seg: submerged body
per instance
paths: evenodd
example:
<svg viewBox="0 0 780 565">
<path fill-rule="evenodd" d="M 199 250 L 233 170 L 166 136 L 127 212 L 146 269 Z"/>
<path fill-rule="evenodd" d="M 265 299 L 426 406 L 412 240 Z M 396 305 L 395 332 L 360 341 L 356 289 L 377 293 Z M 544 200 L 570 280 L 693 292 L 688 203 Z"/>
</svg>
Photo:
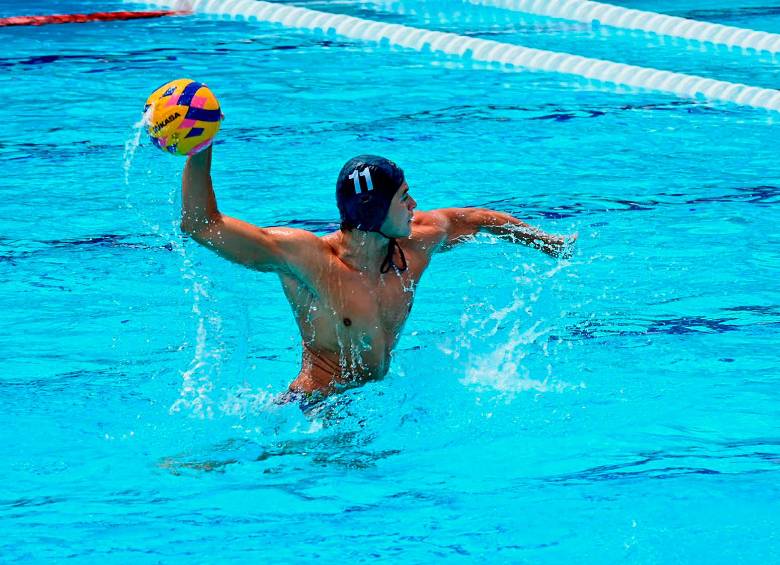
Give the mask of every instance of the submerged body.
<svg viewBox="0 0 780 565">
<path fill-rule="evenodd" d="M 347 227 L 322 237 L 304 230 L 278 227 L 260 228 L 218 212 L 210 174 L 212 153 L 210 149 L 189 158 L 183 175 L 182 230 L 204 245 L 230 260 L 256 270 L 277 273 L 293 310 L 303 343 L 301 371 L 289 386 L 291 393 L 327 394 L 385 376 L 389 368 L 391 354 L 412 307 L 415 290 L 434 253 L 446 250 L 481 231 L 537 248 L 552 256 L 566 254 L 568 239 L 545 233 L 501 212 L 475 208 L 451 208 L 415 213 L 416 204 L 404 179 L 390 191 L 381 214 L 384 219 L 371 231 Z M 367 176 L 371 188 L 371 176 L 366 168 L 350 174 L 357 192 L 361 175 Z M 365 182 L 357 197 L 367 192 Z"/>
</svg>

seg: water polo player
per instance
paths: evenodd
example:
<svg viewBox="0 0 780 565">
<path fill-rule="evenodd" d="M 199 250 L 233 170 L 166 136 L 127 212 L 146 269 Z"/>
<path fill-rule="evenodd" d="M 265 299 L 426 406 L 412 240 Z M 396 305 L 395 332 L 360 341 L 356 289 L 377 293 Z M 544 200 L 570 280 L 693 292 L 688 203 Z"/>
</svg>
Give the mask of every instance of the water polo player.
<svg viewBox="0 0 780 565">
<path fill-rule="evenodd" d="M 182 230 L 200 243 L 232 261 L 259 271 L 276 272 L 292 308 L 303 340 L 302 370 L 288 388 L 293 396 L 325 395 L 374 379 L 381 379 L 388 371 L 391 353 L 412 307 L 415 288 L 432 257 L 483 230 L 508 241 L 530 245 L 554 257 L 568 253 L 569 238 L 548 234 L 504 213 L 480 208 L 450 208 L 419 212 L 401 168 L 386 158 L 364 155 L 348 160 L 339 174 L 336 189 L 337 204 L 341 217 L 341 229 L 321 237 L 305 230 L 283 227 L 260 228 L 219 212 L 210 175 L 212 147 L 189 157 L 183 173 Z"/>
</svg>

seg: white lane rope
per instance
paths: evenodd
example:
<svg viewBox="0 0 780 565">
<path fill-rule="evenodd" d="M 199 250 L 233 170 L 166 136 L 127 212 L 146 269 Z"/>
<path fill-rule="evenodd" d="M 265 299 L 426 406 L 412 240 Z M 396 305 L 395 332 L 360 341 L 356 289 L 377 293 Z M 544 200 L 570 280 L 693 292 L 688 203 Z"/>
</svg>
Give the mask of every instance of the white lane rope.
<svg viewBox="0 0 780 565">
<path fill-rule="evenodd" d="M 258 0 L 191 0 L 187 5 L 193 11 L 229 18 L 281 24 L 286 27 L 342 36 L 353 39 L 456 56 L 474 61 L 499 64 L 514 68 L 578 76 L 603 86 L 621 86 L 676 95 L 684 98 L 722 102 L 776 111 L 780 110 L 780 91 L 696 76 L 584 57 L 565 53 L 529 48 L 518 45 L 395 24 L 381 22 Z M 170 0 L 155 0 L 150 5 L 167 6 L 180 5 Z"/>
<path fill-rule="evenodd" d="M 642 32 L 691 41 L 697 41 L 703 44 L 722 45 L 737 51 L 764 53 L 774 56 L 780 52 L 780 34 L 766 32 L 667 15 L 658 13 L 626 8 L 609 4 L 584 0 L 466 0 L 470 3 L 521 12 L 622 29 Z"/>
</svg>

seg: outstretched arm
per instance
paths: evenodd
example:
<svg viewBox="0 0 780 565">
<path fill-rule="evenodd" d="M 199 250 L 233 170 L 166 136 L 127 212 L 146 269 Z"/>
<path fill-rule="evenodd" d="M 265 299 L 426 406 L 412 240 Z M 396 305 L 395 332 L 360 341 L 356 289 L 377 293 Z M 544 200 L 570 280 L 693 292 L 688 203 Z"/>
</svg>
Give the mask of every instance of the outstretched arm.
<svg viewBox="0 0 780 565">
<path fill-rule="evenodd" d="M 438 250 L 447 250 L 475 235 L 480 232 L 490 233 L 502 239 L 536 248 L 553 257 L 569 257 L 571 252 L 570 247 L 578 236 L 564 236 L 549 234 L 506 213 L 482 208 L 446 208 L 425 212 L 418 212 L 414 215 L 422 222 L 437 225 L 442 231 L 442 240 Z"/>
<path fill-rule="evenodd" d="M 261 228 L 234 218 L 221 214 L 218 209 L 211 177 L 212 146 L 188 159 L 182 176 L 182 210 L 181 229 L 199 243 L 213 250 L 229 260 L 260 271 L 285 271 L 305 277 L 306 266 L 315 260 L 320 241 L 315 235 L 304 230 L 288 228 Z"/>
</svg>

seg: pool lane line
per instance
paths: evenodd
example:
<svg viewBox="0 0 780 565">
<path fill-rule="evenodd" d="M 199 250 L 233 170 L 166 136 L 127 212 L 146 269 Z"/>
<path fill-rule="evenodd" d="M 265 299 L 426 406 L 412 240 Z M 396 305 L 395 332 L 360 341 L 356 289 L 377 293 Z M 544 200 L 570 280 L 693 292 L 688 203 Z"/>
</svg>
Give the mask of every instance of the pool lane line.
<svg viewBox="0 0 780 565">
<path fill-rule="evenodd" d="M 187 15 L 192 12 L 180 10 L 159 10 L 157 11 L 131 11 L 101 12 L 85 14 L 62 14 L 31 16 L 20 16 L 0 18 L 0 27 L 17 26 L 37 26 L 51 24 L 84 23 L 98 21 L 118 21 L 140 19 L 156 18 L 170 16 Z"/>
<path fill-rule="evenodd" d="M 723 102 L 780 112 L 780 91 L 696 76 L 584 57 L 566 53 L 529 48 L 519 45 L 401 25 L 381 22 L 258 0 L 191 0 L 186 4 L 191 11 L 250 21 L 254 20 L 280 24 L 290 28 L 303 29 L 360 40 L 377 42 L 381 45 L 395 46 L 450 55 L 481 62 L 492 63 L 529 70 L 571 75 L 587 79 L 599 86 L 622 86 L 675 95 L 690 99 Z M 152 5 L 165 6 L 172 5 L 169 0 L 156 0 Z"/>
<path fill-rule="evenodd" d="M 764 53 L 774 56 L 780 53 L 780 34 L 754 30 L 627 8 L 586 0 L 465 0 L 472 4 L 586 23 L 596 26 L 600 25 L 620 29 L 643 32 L 656 35 L 716 46 L 720 45 L 736 51 Z"/>
</svg>

